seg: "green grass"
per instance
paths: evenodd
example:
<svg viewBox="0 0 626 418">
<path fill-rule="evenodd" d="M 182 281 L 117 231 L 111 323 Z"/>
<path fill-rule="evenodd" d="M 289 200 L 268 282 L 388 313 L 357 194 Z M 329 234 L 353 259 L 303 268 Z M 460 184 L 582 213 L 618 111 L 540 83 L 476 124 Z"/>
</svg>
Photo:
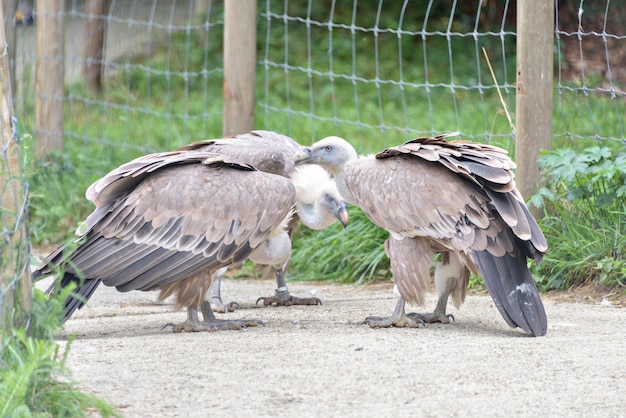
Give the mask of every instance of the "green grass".
<svg viewBox="0 0 626 418">
<path fill-rule="evenodd" d="M 549 183 L 532 199 L 538 206 L 544 208 L 545 216 L 540 223 L 549 241 L 550 249 L 538 271 L 544 289 L 567 289 L 578 285 L 603 284 L 610 288 L 626 289 L 626 240 L 624 239 L 626 228 L 626 156 L 625 150 L 613 151 L 607 147 L 594 146 L 578 152 L 571 149 L 559 149 L 540 157 L 540 164 L 547 174 Z"/>
<path fill-rule="evenodd" d="M 72 290 L 66 288 L 58 298 L 51 298 L 35 289 L 28 331 L 24 328 L 2 329 L 2 349 L 0 353 L 0 416 L 20 418 L 33 417 L 87 417 L 97 412 L 101 417 L 121 417 L 118 411 L 104 400 L 80 390 L 77 385 L 65 364 L 73 338 L 70 338 L 62 349 L 53 336 L 60 327 L 59 319 L 61 315 L 64 297 Z"/>
<path fill-rule="evenodd" d="M 345 283 L 354 283 L 361 284 L 377 279 L 390 279 L 389 263 L 384 250 L 384 242 L 388 236 L 387 232 L 374 226 L 359 208 L 351 207 L 349 211 L 350 215 L 350 224 L 344 229 L 338 224 L 320 231 L 313 231 L 305 227 L 300 227 L 294 236 L 293 245 L 295 249 L 291 261 L 290 278 L 300 280 L 328 280 Z M 360 237 L 356 242 L 352 237 Z"/>
</svg>

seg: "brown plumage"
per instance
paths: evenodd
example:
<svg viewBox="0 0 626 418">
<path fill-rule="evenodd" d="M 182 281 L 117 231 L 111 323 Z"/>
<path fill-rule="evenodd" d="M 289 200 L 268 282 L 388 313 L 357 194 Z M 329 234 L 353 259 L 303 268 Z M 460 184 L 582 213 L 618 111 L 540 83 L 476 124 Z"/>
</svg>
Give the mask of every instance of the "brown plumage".
<svg viewBox="0 0 626 418">
<path fill-rule="evenodd" d="M 289 137 L 272 131 L 258 130 L 225 138 L 203 140 L 181 147 L 177 151 L 203 151 L 217 153 L 235 158 L 251 165 L 260 171 L 290 177 L 295 167 L 293 161 L 294 155 L 301 150 L 302 146 Z"/>
<path fill-rule="evenodd" d="M 220 268 L 258 254 L 267 255 L 267 241 L 278 237 L 284 248 L 286 234 L 284 230 L 294 202 L 295 192 L 293 184 L 287 178 L 262 172 L 233 158 L 200 150 L 191 150 L 146 155 L 123 165 L 88 187 L 86 196 L 96 204 L 96 209 L 77 230 L 79 237 L 74 244 L 61 247 L 51 254 L 36 272 L 35 277 L 53 273 L 57 267 L 63 265 L 60 278 L 49 291 L 73 283 L 77 284 L 76 293 L 88 300 L 100 282 L 124 292 L 132 290 L 161 290 L 161 299 L 174 294 L 176 306 L 187 306 L 190 321 L 197 320 L 197 309 L 201 307 L 206 319 L 211 315 L 203 305 L 203 297 L 211 282 L 211 274 Z M 65 319 L 85 303 L 79 299 L 71 296 L 66 302 Z M 287 253 L 280 262 L 285 262 L 290 250 L 290 244 Z"/>
<path fill-rule="evenodd" d="M 301 220 L 308 228 L 316 229 L 326 228 L 339 220 L 345 227 L 348 221 L 347 205 L 341 198 L 334 184 L 323 170 L 316 167 L 319 171 L 302 169 L 311 167 L 301 167 L 296 171 L 293 161 L 295 154 L 303 148 L 290 137 L 271 131 L 258 130 L 247 133 L 218 139 L 203 140 L 178 148 L 185 152 L 200 151 L 213 152 L 232 157 L 249 164 L 262 171 L 290 178 L 297 185 L 296 189 L 295 212 L 287 229 L 290 236 Z M 277 288 L 274 295 L 257 299 L 267 305 L 305 305 L 322 304 L 321 299 L 312 297 L 301 298 L 290 295 L 284 276 L 287 265 L 277 266 L 272 264 L 271 271 L 277 280 Z M 220 270 L 214 280 L 209 300 L 214 311 L 222 312 L 235 309 L 238 305 L 235 301 L 227 305 L 222 302 L 220 289 L 222 276 L 226 270 Z"/>
<path fill-rule="evenodd" d="M 391 318 L 372 318 L 366 322 L 376 326 L 407 325 L 418 326 L 412 319 L 447 322 L 449 316 L 445 312 L 448 296 L 452 295 L 455 304 L 460 306 L 465 296 L 469 270 L 481 275 L 496 305 L 509 325 L 518 326 L 533 335 L 544 335 L 547 328 L 545 312 L 537 289 L 526 264 L 527 257 L 540 261 L 547 248 L 545 238 L 516 187 L 512 170 L 515 166 L 503 149 L 462 140 L 446 141 L 446 136 L 419 138 L 385 150 L 373 156 L 359 158 L 351 145 L 341 138 L 329 137 L 314 144 L 296 157 L 298 163 L 317 163 L 334 174 L 340 192 L 347 201 L 360 207 L 374 223 L 391 233 L 386 249 L 390 258 L 396 287 L 402 298 Z M 440 296 L 434 314 L 409 317 L 404 316 L 404 301 L 421 304 L 430 280 L 429 268 L 432 263 L 434 253 L 443 253 L 443 261 L 435 269 L 435 283 Z"/>
</svg>

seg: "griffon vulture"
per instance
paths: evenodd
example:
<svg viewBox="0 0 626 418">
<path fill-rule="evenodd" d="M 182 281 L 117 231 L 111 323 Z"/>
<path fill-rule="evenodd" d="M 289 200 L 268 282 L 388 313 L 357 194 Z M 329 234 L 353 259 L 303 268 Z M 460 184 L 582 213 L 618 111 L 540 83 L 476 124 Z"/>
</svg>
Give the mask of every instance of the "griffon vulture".
<svg viewBox="0 0 626 418">
<path fill-rule="evenodd" d="M 147 155 L 120 166 L 90 186 L 86 193 L 87 198 L 96 204 L 96 209 L 77 230 L 79 237 L 73 244 L 60 247 L 48 257 L 35 273 L 35 277 L 53 273 L 60 269 L 61 275 L 48 291 L 76 283 L 75 293 L 81 298 L 70 296 L 65 304 L 65 319 L 69 318 L 75 310 L 83 306 L 101 282 L 122 292 L 134 290 L 160 290 L 160 300 L 174 294 L 176 307 L 187 307 L 188 320 L 174 327 L 174 331 L 197 331 L 221 329 L 237 329 L 247 325 L 257 325 L 258 321 L 218 321 L 204 297 L 211 283 L 211 275 L 219 269 L 247 258 L 265 265 L 282 266 L 288 260 L 291 250 L 290 238 L 286 232 L 295 198 L 295 187 L 288 178 L 256 170 L 253 166 L 230 157 L 199 150 L 190 150 Z M 198 319 L 198 308 L 203 313 L 204 321 Z"/>
<path fill-rule="evenodd" d="M 338 192 L 335 184 L 326 171 L 317 166 L 304 166 L 295 168 L 293 161 L 295 154 L 303 148 L 290 137 L 271 131 L 259 130 L 227 138 L 204 140 L 182 147 L 178 151 L 202 151 L 213 152 L 232 157 L 249 164 L 262 171 L 290 178 L 296 187 L 295 212 L 288 231 L 290 236 L 298 220 L 311 229 L 323 229 L 338 221 L 345 227 L 348 222 L 347 205 Z M 274 296 L 260 297 L 257 302 L 262 301 L 266 305 L 311 305 L 322 304 L 321 300 L 315 297 L 303 298 L 292 296 L 289 292 L 284 278 L 287 261 L 284 266 L 273 266 L 277 284 Z M 222 302 L 220 288 L 222 276 L 225 272 L 225 268 L 217 272 L 208 295 L 208 300 L 214 311 L 223 312 L 235 309 L 238 305 L 235 301 L 226 305 Z"/>
<path fill-rule="evenodd" d="M 536 285 L 527 266 L 527 257 L 539 262 L 547 249 L 545 237 L 527 208 L 514 182 L 514 163 L 501 148 L 461 140 L 447 141 L 443 135 L 432 138 L 418 138 L 368 157 L 358 157 L 354 148 L 342 138 L 330 137 L 321 140 L 299 153 L 294 160 L 297 164 L 312 163 L 320 165 L 331 172 L 344 199 L 360 207 L 373 222 L 391 233 L 385 247 L 391 262 L 395 290 L 401 296 L 391 317 L 368 317 L 365 322 L 373 327 L 394 326 L 417 326 L 422 322 L 449 322 L 446 308 L 449 295 L 458 307 L 464 300 L 470 271 L 480 275 L 502 316 L 511 327 L 519 327 L 533 336 L 543 336 L 547 330 L 546 314 Z M 434 280 L 439 297 L 434 313 L 405 315 L 405 302 L 422 304 L 430 279 L 429 269 L 433 262 L 433 253 L 442 253 L 442 261 L 435 267 Z"/>
</svg>

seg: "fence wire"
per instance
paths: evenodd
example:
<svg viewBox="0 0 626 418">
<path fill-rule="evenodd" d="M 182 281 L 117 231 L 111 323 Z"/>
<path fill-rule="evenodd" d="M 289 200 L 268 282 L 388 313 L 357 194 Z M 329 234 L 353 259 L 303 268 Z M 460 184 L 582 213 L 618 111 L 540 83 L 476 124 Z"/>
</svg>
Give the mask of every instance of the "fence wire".
<svg viewBox="0 0 626 418">
<path fill-rule="evenodd" d="M 259 22 L 266 22 L 265 44 L 261 64 L 265 78 L 265 96 L 260 105 L 264 112 L 266 128 L 273 123 L 272 115 L 283 115 L 291 131 L 304 124 L 315 138 L 332 132 L 354 137 L 355 132 L 365 141 L 373 137 L 382 138 L 385 145 L 419 135 L 428 135 L 457 130 L 472 138 L 488 142 L 494 137 L 512 138 L 504 110 L 514 108 L 515 78 L 515 11 L 508 3 L 484 2 L 470 7 L 453 1 L 451 9 L 436 1 L 422 2 L 409 1 L 399 2 L 332 2 L 324 5 L 313 0 L 298 8 L 293 2 L 278 3 L 267 0 Z M 304 108 L 292 105 L 291 95 L 308 95 L 308 106 Z M 274 98 L 277 89 L 286 96 L 284 106 Z M 497 101 L 497 88 L 504 95 L 505 104 Z M 494 69 L 495 79 L 491 76 L 488 68 L 489 62 Z"/>
<path fill-rule="evenodd" d="M 13 114 L 12 107 L 8 59 L 8 46 L 2 33 L 0 45 L 0 144 L 0 217 L 1 221 L 0 240 L 0 325 L 4 337 L 4 331 L 28 325 L 28 315 L 31 299 L 30 264 L 30 247 L 27 231 L 27 218 L 28 185 L 23 164 L 24 150 L 16 129 L 17 122 Z M 2 351 L 11 338 L 2 338 Z"/>
<path fill-rule="evenodd" d="M 555 108 L 555 135 L 574 141 L 586 138 L 594 138 L 599 141 L 604 140 L 620 140 L 626 144 L 624 127 L 626 107 L 626 3 L 608 0 L 604 2 L 586 2 L 581 1 L 557 2 L 555 41 L 557 56 L 557 69 L 555 88 L 557 95 L 557 102 Z"/>
</svg>

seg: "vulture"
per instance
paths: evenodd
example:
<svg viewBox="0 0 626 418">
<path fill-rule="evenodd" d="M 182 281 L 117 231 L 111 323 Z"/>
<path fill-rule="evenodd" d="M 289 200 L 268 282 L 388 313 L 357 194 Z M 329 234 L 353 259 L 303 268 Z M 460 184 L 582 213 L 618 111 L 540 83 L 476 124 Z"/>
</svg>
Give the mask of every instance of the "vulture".
<svg viewBox="0 0 626 418">
<path fill-rule="evenodd" d="M 384 246 L 390 259 L 395 291 L 400 298 L 390 317 L 368 317 L 364 322 L 373 327 L 408 326 L 416 327 L 425 322 L 449 322 L 451 317 L 446 311 L 449 295 L 457 307 L 464 302 L 470 271 L 481 276 L 496 306 L 507 324 L 514 328 L 519 327 L 532 336 L 544 336 L 547 330 L 547 317 L 536 285 L 527 265 L 527 258 L 540 262 L 547 249 L 545 237 L 527 207 L 514 182 L 514 163 L 501 148 L 463 140 L 447 140 L 457 133 L 432 137 L 414 139 L 371 156 L 360 157 L 347 141 L 338 137 L 327 137 L 302 150 L 293 161 L 297 164 L 317 164 L 328 170 L 333 176 L 344 199 L 360 208 L 378 226 L 388 231 L 390 235 Z M 405 302 L 422 305 L 430 280 L 430 268 L 437 253 L 442 255 L 435 268 L 434 279 L 438 300 L 434 312 L 426 314 L 405 313 Z"/>
<path fill-rule="evenodd" d="M 160 290 L 159 300 L 174 295 L 176 307 L 187 307 L 188 318 L 184 323 L 172 326 L 175 332 L 229 329 L 258 325 L 260 321 L 222 321 L 215 319 L 208 295 L 215 277 L 229 265 L 249 258 L 256 263 L 274 267 L 279 284 L 283 282 L 282 300 L 289 296 L 282 274 L 291 254 L 291 240 L 287 230 L 296 209 L 305 224 L 317 230 L 340 220 L 345 226 L 348 221 L 346 203 L 340 198 L 334 182 L 321 167 L 300 167 L 294 170 L 293 159 L 294 151 L 285 154 L 283 142 L 294 141 L 274 132 L 260 132 L 229 139 L 228 146 L 220 147 L 221 140 L 202 141 L 174 151 L 143 156 L 121 166 L 94 183 L 87 189 L 86 196 L 97 208 L 78 229 L 76 242 L 60 247 L 50 255 L 34 273 L 35 278 L 62 271 L 60 277 L 48 290 L 48 294 L 73 283 L 77 286 L 75 294 L 66 300 L 64 319 L 83 306 L 101 282 L 123 292 L 133 290 Z M 285 167 L 289 167 L 290 179 L 284 175 Z M 198 308 L 202 312 L 204 321 L 199 321 Z M 262 138 L 254 144 L 250 138 Z M 269 146 L 275 139 L 279 146 Z M 245 145 L 236 146 L 246 138 Z"/>
<path fill-rule="evenodd" d="M 202 151 L 213 152 L 232 157 L 249 164 L 262 171 L 291 179 L 295 187 L 295 212 L 288 229 L 290 237 L 299 219 L 305 226 L 315 230 L 323 229 L 339 221 L 345 228 L 349 220 L 346 202 L 341 197 L 334 182 L 325 170 L 317 166 L 303 166 L 296 168 L 293 162 L 294 157 L 303 147 L 290 137 L 271 131 L 258 130 L 225 138 L 199 141 L 183 147 L 177 151 Z M 321 305 L 322 301 L 316 297 L 303 298 L 292 296 L 289 292 L 285 280 L 285 272 L 289 259 L 283 266 L 272 266 L 277 282 L 277 288 L 273 296 L 258 298 L 257 302 L 262 301 L 264 305 L 278 305 L 282 306 L 299 305 Z M 222 301 L 220 288 L 222 277 L 226 271 L 224 267 L 216 273 L 210 290 L 207 296 L 212 309 L 217 312 L 233 311 L 238 305 L 235 301 L 225 305 Z"/>
<path fill-rule="evenodd" d="M 211 284 L 211 275 L 221 268 L 248 258 L 263 264 L 281 266 L 288 260 L 291 250 L 290 239 L 286 231 L 295 198 L 295 187 L 289 179 L 257 170 L 251 165 L 227 156 L 198 150 L 166 152 L 140 157 L 117 168 L 89 187 L 86 195 L 97 207 L 78 228 L 76 241 L 59 248 L 47 257 L 34 273 L 35 278 L 55 273 L 60 275 L 47 292 L 53 292 L 70 284 L 76 285 L 74 292 L 65 302 L 65 319 L 69 318 L 75 310 L 82 307 L 101 283 L 123 292 L 134 290 L 150 291 L 160 290 L 159 298 L 164 299 L 173 295 L 176 307 L 187 307 L 187 321 L 173 326 L 174 332 L 231 329 L 258 325 L 260 321 L 252 320 L 241 321 L 216 319 L 204 296 Z M 203 313 L 203 322 L 198 319 L 198 308 Z"/>
</svg>

